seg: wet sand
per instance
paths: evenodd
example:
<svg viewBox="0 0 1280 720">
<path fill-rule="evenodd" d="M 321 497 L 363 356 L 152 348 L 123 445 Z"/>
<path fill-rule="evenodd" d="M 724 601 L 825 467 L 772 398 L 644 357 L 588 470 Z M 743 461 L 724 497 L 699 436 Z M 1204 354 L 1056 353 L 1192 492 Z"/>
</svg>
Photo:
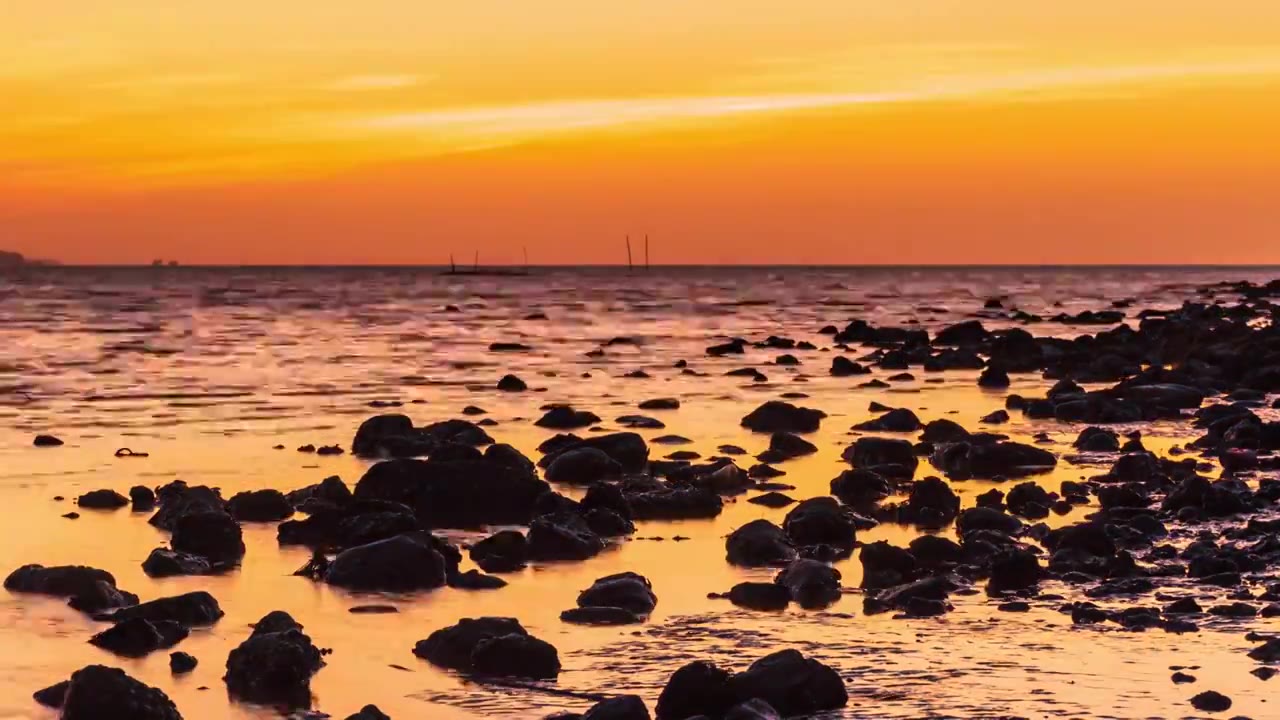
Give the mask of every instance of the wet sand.
<svg viewBox="0 0 1280 720">
<path fill-rule="evenodd" d="M 1053 381 L 1017 373 L 1007 391 L 977 388 L 978 371 L 922 372 L 885 390 L 858 385 L 898 370 L 848 378 L 829 377 L 830 353 L 792 351 L 803 363 L 793 368 L 771 364 L 781 351 L 750 349 L 743 356 L 707 358 L 702 349 L 731 335 L 760 340 L 773 333 L 830 347 L 817 328 L 861 317 L 885 326 L 915 319 L 932 331 L 970 317 L 994 294 L 1029 312 L 1076 312 L 1134 295 L 1135 307 L 1176 306 L 1200 283 L 1248 277 L 1237 271 L 1065 274 L 986 270 L 962 276 L 844 275 L 831 271 L 780 271 L 778 277 L 706 273 L 682 278 L 449 279 L 375 275 L 281 275 L 106 276 L 90 295 L 48 275 L 3 300 L 6 377 L 0 454 L 0 570 L 28 563 L 83 564 L 105 569 L 144 600 L 203 588 L 217 597 L 227 616 L 176 646 L 202 662 L 189 676 L 170 676 L 167 651 L 139 660 L 119 659 L 85 642 L 103 626 L 52 598 L 0 592 L 0 718 L 52 717 L 29 696 L 90 662 L 117 666 L 170 695 L 186 718 L 274 717 L 275 711 L 229 702 L 222 677 L 227 654 L 268 610 L 287 609 L 331 655 L 312 682 L 315 708 L 341 718 L 372 702 L 393 717 L 535 717 L 592 704 L 565 694 L 640 694 L 651 707 L 672 671 L 692 659 L 709 659 L 737 670 L 773 650 L 794 647 L 836 668 L 846 680 L 851 703 L 831 717 L 1197 717 L 1187 698 L 1209 688 L 1232 697 L 1231 715 L 1270 718 L 1269 685 L 1252 674 L 1245 631 L 1280 631 L 1277 619 L 1208 619 L 1198 633 L 1128 632 L 1114 626 L 1074 626 L 1057 601 L 1032 599 L 1028 614 L 1002 613 L 983 595 L 951 597 L 956 610 L 935 619 L 863 614 L 858 555 L 836 562 L 849 593 L 825 611 L 750 612 L 706 597 L 747 579 L 770 580 L 777 570 L 736 568 L 725 561 L 725 535 L 756 517 L 780 524 L 788 509 L 768 509 L 731 497 L 716 520 L 637 522 L 638 533 L 584 562 L 539 564 L 506 577 L 509 587 L 487 591 L 440 590 L 388 597 L 353 594 L 292 575 L 310 551 L 276 545 L 275 523 L 243 523 L 247 552 L 240 569 L 222 576 L 149 579 L 139 563 L 168 538 L 140 513 L 82 510 L 75 521 L 60 517 L 85 490 L 185 482 L 220 487 L 224 496 L 261 487 L 292 491 L 336 474 L 353 486 L 370 463 L 352 456 L 324 457 L 295 452 L 298 445 L 349 445 L 372 400 L 399 401 L 418 425 L 459 416 L 464 405 L 480 405 L 497 424 L 488 433 L 537 460 L 536 446 L 555 433 L 532 425 L 543 403 L 567 402 L 601 416 L 607 429 L 645 398 L 677 397 L 680 410 L 646 412 L 668 427 L 638 431 L 648 439 L 675 432 L 694 441 L 679 447 L 649 444 L 653 460 L 678 449 L 713 456 L 722 443 L 762 451 L 770 438 L 740 428 L 740 419 L 765 400 L 800 391 L 829 416 L 809 438 L 819 453 L 777 465 L 798 499 L 829 494 L 829 481 L 849 466 L 839 458 L 873 401 L 914 410 L 922 420 L 949 418 L 972 430 L 1011 393 L 1041 397 Z M 564 667 L 553 693 L 473 683 L 412 656 L 413 644 L 458 618 L 509 615 L 558 648 Z M 595 578 L 626 570 L 649 577 L 660 602 L 644 625 L 590 629 L 561 622 L 559 616 Z M 1081 426 L 1013 414 L 998 430 L 1023 443 L 1048 432 L 1060 463 L 1034 481 L 1048 489 L 1106 471 L 1114 456 L 1087 465 L 1064 461 Z M 1112 427 L 1142 430 L 1146 447 L 1159 455 L 1202 434 L 1183 420 Z M 906 545 L 920 530 L 886 522 L 857 538 Z M 498 393 L 491 386 L 507 371 L 546 392 Z M 953 481 L 964 507 L 1000 482 Z M 398 614 L 354 615 L 348 608 L 373 602 L 395 604 Z M 530 353 L 494 354 L 485 349 L 491 341 L 527 342 Z M 1045 519 L 1053 527 L 1079 522 L 1097 503 Z M 1078 599 L 1080 589 L 1049 579 L 1039 593 Z M 1072 336 L 1099 328 L 1040 324 L 1032 332 Z M 769 375 L 761 384 L 722 374 L 746 365 Z M 59 448 L 30 447 L 36 432 L 53 432 L 67 443 Z M 1171 666 L 1195 666 L 1196 684 L 1173 685 Z M 584 354 L 623 334 L 641 343 L 606 347 L 604 358 Z M 1204 606 L 1227 595 L 1188 585 Z M 445 531 L 437 533 L 463 544 L 485 534 Z M 690 377 L 671 367 L 680 358 L 707 376 Z M 147 452 L 148 458 L 113 458 L 119 446 Z M 579 498 L 582 490 L 557 485 L 556 491 Z M 924 463 L 915 477 L 941 474 Z M 1016 324 L 986 317 L 991 328 Z M 538 309 L 548 320 L 522 320 Z M 624 378 L 639 368 L 651 379 Z"/>
</svg>

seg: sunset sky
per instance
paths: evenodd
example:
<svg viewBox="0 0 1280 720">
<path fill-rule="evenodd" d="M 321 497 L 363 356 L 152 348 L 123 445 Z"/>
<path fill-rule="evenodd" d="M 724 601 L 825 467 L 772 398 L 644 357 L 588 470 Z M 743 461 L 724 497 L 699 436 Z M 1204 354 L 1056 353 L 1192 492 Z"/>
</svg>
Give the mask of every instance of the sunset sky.
<svg viewBox="0 0 1280 720">
<path fill-rule="evenodd" d="M 534 263 L 625 263 L 624 234 L 650 235 L 661 263 L 1280 263 L 1280 3 L 1270 0 L 892 0 L 647 0 L 635 4 L 589 0 L 216 0 L 2 0 L 0 15 L 0 248 L 70 263 L 144 263 L 163 256 L 187 263 L 441 263 L 479 251 L 483 263 L 521 262 L 525 247 Z"/>
</svg>

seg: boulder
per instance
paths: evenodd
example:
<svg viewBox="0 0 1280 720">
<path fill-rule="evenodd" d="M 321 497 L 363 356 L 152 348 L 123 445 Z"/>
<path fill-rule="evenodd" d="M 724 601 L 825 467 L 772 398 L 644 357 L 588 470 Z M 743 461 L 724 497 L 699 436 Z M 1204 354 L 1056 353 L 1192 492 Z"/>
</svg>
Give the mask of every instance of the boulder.
<svg viewBox="0 0 1280 720">
<path fill-rule="evenodd" d="M 633 624 L 643 622 L 644 617 L 624 608 L 608 606 L 591 606 L 574 608 L 561 612 L 560 617 L 562 621 L 574 624 L 601 626 L 616 626 Z"/>
<path fill-rule="evenodd" d="M 418 536 L 405 534 L 347 549 L 337 555 L 324 577 L 325 583 L 354 590 L 400 592 L 437 588 L 446 585 L 447 573 L 446 559 L 431 543 Z"/>
<path fill-rule="evenodd" d="M 139 658 L 157 650 L 169 648 L 188 636 L 189 630 L 180 623 L 170 620 L 152 622 L 142 618 L 134 618 L 120 622 L 90 638 L 90 644 L 124 657 Z"/>
<path fill-rule="evenodd" d="M 620 476 L 622 472 L 622 466 L 602 450 L 591 447 L 577 447 L 565 451 L 555 456 L 547 468 L 546 479 L 552 482 L 586 485 Z"/>
<path fill-rule="evenodd" d="M 826 545 L 840 549 L 851 549 L 854 545 L 856 532 L 855 521 L 850 511 L 839 504 L 834 498 L 823 496 L 805 500 L 789 511 L 784 520 L 783 528 L 788 538 L 795 546 Z"/>
<path fill-rule="evenodd" d="M 469 551 L 470 558 L 485 571 L 490 573 L 513 572 L 525 568 L 529 558 L 528 545 L 524 534 L 513 530 L 502 530 L 472 545 Z"/>
<path fill-rule="evenodd" d="M 415 655 L 440 667 L 462 671 L 472 670 L 472 655 L 481 642 L 489 639 L 510 635 L 529 635 L 516 619 L 499 617 L 464 618 L 456 624 L 433 632 L 428 638 L 417 643 L 412 651 Z"/>
<path fill-rule="evenodd" d="M 522 392 L 528 389 L 525 382 L 518 377 L 512 374 L 506 374 L 498 382 L 496 387 L 499 391 L 508 392 Z"/>
<path fill-rule="evenodd" d="M 720 717 L 734 705 L 734 695 L 729 685 L 731 674 L 706 661 L 695 661 L 681 667 L 670 677 L 660 695 L 655 710 L 657 720 L 685 720 L 699 716 Z"/>
<path fill-rule="evenodd" d="M 758 519 L 738 528 L 730 534 L 726 542 L 727 560 L 730 564 L 751 567 L 784 565 L 796 558 L 796 552 L 783 529 L 764 519 Z"/>
<path fill-rule="evenodd" d="M 863 437 L 858 439 L 844 451 L 842 457 L 855 468 L 870 469 L 892 477 L 912 477 L 919 463 L 913 445 L 907 440 L 872 437 Z"/>
<path fill-rule="evenodd" d="M 197 658 L 185 652 L 178 651 L 171 653 L 169 662 L 171 673 L 177 675 L 189 673 L 197 667 L 198 663 Z"/>
<path fill-rule="evenodd" d="M 144 486 L 139 485 L 131 487 L 130 494 L 131 508 L 133 512 L 147 512 L 153 510 L 156 504 L 156 496 L 153 490 Z"/>
<path fill-rule="evenodd" d="M 862 431 L 883 432 L 913 432 L 918 430 L 923 426 L 915 413 L 908 409 L 901 408 L 890 410 L 877 418 L 854 425 L 853 429 Z"/>
<path fill-rule="evenodd" d="M 240 522 L 270 522 L 283 520 L 293 515 L 294 509 L 284 494 L 277 490 L 265 489 L 238 493 L 227 502 L 227 509 L 231 516 Z"/>
<path fill-rule="evenodd" d="M 991 558 L 991 575 L 986 589 L 990 593 L 1013 590 L 1023 590 L 1033 587 L 1039 583 L 1043 572 L 1036 556 L 1032 551 L 1022 548 L 1013 547 L 1000 550 Z"/>
<path fill-rule="evenodd" d="M 89 665 L 73 673 L 61 702 L 61 720 L 181 720 L 181 715 L 174 704 L 165 693 L 135 680 L 122 670 L 98 665 Z"/>
<path fill-rule="evenodd" d="M 742 426 L 755 432 L 768 433 L 784 432 L 801 433 L 813 432 L 819 429 L 821 421 L 827 415 L 821 411 L 797 406 L 781 401 L 768 401 L 744 417 L 741 422 Z"/>
<path fill-rule="evenodd" d="M 529 559 L 538 561 L 583 560 L 594 556 L 604 549 L 605 543 L 596 533 L 592 531 L 583 518 L 575 514 L 561 512 L 537 517 L 530 523 L 527 538 Z"/>
<path fill-rule="evenodd" d="M 58 447 L 64 445 L 65 442 L 55 436 L 47 434 L 36 435 L 33 441 L 33 447 Z"/>
<path fill-rule="evenodd" d="M 160 598 L 116 610 L 105 617 L 109 620 L 118 623 L 139 619 L 146 619 L 154 624 L 169 621 L 175 622 L 187 627 L 212 625 L 224 615 L 216 599 L 206 591 L 195 591 L 179 595 Z"/>
<path fill-rule="evenodd" d="M 931 462 L 952 479 L 1019 477 L 1050 471 L 1056 464 L 1056 458 L 1051 452 L 1032 446 L 1010 441 L 992 443 L 974 443 L 964 442 L 937 446 Z"/>
<path fill-rule="evenodd" d="M 535 422 L 536 426 L 559 430 L 569 430 L 587 427 L 597 424 L 601 421 L 600 417 L 588 411 L 579 411 L 567 406 L 554 406 L 547 410 L 544 415 Z"/>
<path fill-rule="evenodd" d="M 650 714 L 642 699 L 634 694 L 610 698 L 600 702 L 593 706 L 582 716 L 582 720 L 650 720 Z"/>
<path fill-rule="evenodd" d="M 482 676 L 525 678 L 530 679 L 553 679 L 558 676 L 561 666 L 556 648 L 549 643 L 526 634 L 509 634 L 480 640 L 471 656 L 471 671 Z"/>
<path fill-rule="evenodd" d="M 77 500 L 77 505 L 83 508 L 107 510 L 114 510 L 130 504 L 129 499 L 114 490 L 106 489 L 100 489 L 81 494 Z"/>
<path fill-rule="evenodd" d="M 181 515 L 174 524 L 171 545 L 175 551 L 198 555 L 209 559 L 211 563 L 236 564 L 243 557 L 245 550 L 241 528 L 234 518 L 222 511 L 214 512 L 198 512 Z"/>
<path fill-rule="evenodd" d="M 442 528 L 466 528 L 490 525 L 526 524 L 533 518 L 535 504 L 540 496 L 551 491 L 549 486 L 531 472 L 490 461 L 447 461 L 399 459 L 373 464 L 356 485 L 353 496 L 357 500 L 388 500 L 408 505 L 426 526 Z"/>
<path fill-rule="evenodd" d="M 728 683 L 729 694 L 739 703 L 755 699 L 763 700 L 784 717 L 806 716 L 843 707 L 847 704 L 848 697 L 844 682 L 836 671 L 816 660 L 806 658 L 797 650 L 781 650 L 756 661 L 745 671 L 732 676 Z"/>
<path fill-rule="evenodd" d="M 864 469 L 853 469 L 844 471 L 830 483 L 830 493 L 847 505 L 858 507 L 871 505 L 891 494 L 891 487 L 887 479 L 875 471 Z"/>
<path fill-rule="evenodd" d="M 230 652 L 226 664 L 225 680 L 229 694 L 240 701 L 290 708 L 307 708 L 311 702 L 310 679 L 324 664 L 321 651 L 303 631 L 303 627 L 286 614 L 277 611 L 257 623 L 250 637 Z"/>
<path fill-rule="evenodd" d="M 775 583 L 788 589 L 792 598 L 803 607 L 809 609 L 825 607 L 838 600 L 841 594 L 841 575 L 838 571 L 822 562 L 802 558 L 793 561 L 775 577 Z"/>
<path fill-rule="evenodd" d="M 726 596 L 736 606 L 757 610 L 772 611 L 785 609 L 791 601 L 792 597 L 791 588 L 774 582 L 743 582 L 734 586 Z"/>
<path fill-rule="evenodd" d="M 594 582 L 592 586 L 580 593 L 577 599 L 578 607 L 617 607 L 624 608 L 637 615 L 647 615 L 652 612 L 657 602 L 657 598 L 648 579 L 635 573 L 626 572 L 600 578 Z"/>
<path fill-rule="evenodd" d="M 107 571 L 84 566 L 59 566 L 47 567 L 37 564 L 30 564 L 18 568 L 5 578 L 4 589 L 18 593 L 29 593 L 71 598 L 79 596 L 94 597 L 101 594 L 100 583 L 110 588 L 116 588 L 115 578 Z M 93 608 L 99 610 L 108 608 Z"/>
<path fill-rule="evenodd" d="M 358 712 L 347 717 L 346 720 L 391 720 L 391 718 L 374 705 L 370 704 L 365 706 Z"/>
</svg>

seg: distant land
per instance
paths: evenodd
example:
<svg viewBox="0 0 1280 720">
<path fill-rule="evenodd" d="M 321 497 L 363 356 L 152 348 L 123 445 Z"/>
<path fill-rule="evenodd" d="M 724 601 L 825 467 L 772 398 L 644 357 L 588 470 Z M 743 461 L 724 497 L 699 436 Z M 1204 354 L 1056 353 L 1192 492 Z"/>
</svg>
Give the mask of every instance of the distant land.
<svg viewBox="0 0 1280 720">
<path fill-rule="evenodd" d="M 28 266 L 45 266 L 59 264 L 53 261 L 37 259 L 29 259 L 20 253 L 9 251 L 0 250 L 0 268 L 8 268 Z"/>
</svg>

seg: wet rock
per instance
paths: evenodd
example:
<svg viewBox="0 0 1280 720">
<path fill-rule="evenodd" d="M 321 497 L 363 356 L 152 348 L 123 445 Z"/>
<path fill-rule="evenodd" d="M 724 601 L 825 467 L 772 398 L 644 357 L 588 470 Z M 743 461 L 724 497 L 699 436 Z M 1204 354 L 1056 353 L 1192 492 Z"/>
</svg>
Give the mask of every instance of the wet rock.
<svg viewBox="0 0 1280 720">
<path fill-rule="evenodd" d="M 860 375 L 870 374 L 872 371 L 864 366 L 843 356 L 837 356 L 833 358 L 830 370 L 830 375 L 836 377 L 846 377 Z"/>
<path fill-rule="evenodd" d="M 967 509 L 959 515 L 957 529 L 962 536 L 976 530 L 991 530 L 1010 535 L 1018 533 L 1023 527 L 1022 522 L 1015 517 L 990 508 L 977 507 Z"/>
<path fill-rule="evenodd" d="M 323 579 L 330 585 L 356 590 L 401 592 L 437 588 L 446 585 L 447 567 L 445 558 L 431 543 L 417 536 L 405 534 L 350 548 L 336 555 Z"/>
<path fill-rule="evenodd" d="M 913 432 L 918 430 L 923 426 L 915 413 L 908 409 L 892 409 L 877 418 L 854 425 L 852 429 L 864 431 L 887 432 Z"/>
<path fill-rule="evenodd" d="M 374 705 L 370 704 L 365 706 L 358 712 L 347 717 L 346 720 L 391 720 L 391 718 Z"/>
<path fill-rule="evenodd" d="M 89 665 L 72 674 L 61 703 L 60 720 L 181 720 L 181 715 L 172 701 L 160 690 L 146 685 L 132 678 L 122 670 L 98 665 Z"/>
<path fill-rule="evenodd" d="M 294 510 L 288 499 L 279 490 L 264 489 L 238 493 L 227 502 L 227 509 L 231 516 L 242 522 L 270 522 L 283 520 L 293 515 Z"/>
<path fill-rule="evenodd" d="M 1073 443 L 1074 447 L 1084 452 L 1119 452 L 1120 446 L 1118 435 L 1111 431 L 1095 426 L 1090 426 L 1083 430 Z"/>
<path fill-rule="evenodd" d="M 602 701 L 593 706 L 582 716 L 582 720 L 650 720 L 650 715 L 643 701 L 636 695 L 626 695 L 611 698 Z"/>
<path fill-rule="evenodd" d="M 1009 422 L 1010 416 L 1005 410 L 1001 409 L 1002 410 L 997 410 L 981 418 L 979 422 L 986 424 L 1001 424 Z"/>
<path fill-rule="evenodd" d="M 1050 471 L 1056 464 L 1056 458 L 1052 453 L 1033 446 L 1009 441 L 978 444 L 964 442 L 937 446 L 931 462 L 951 479 L 1018 477 Z"/>
<path fill-rule="evenodd" d="M 685 720 L 699 716 L 719 717 L 735 704 L 734 695 L 729 685 L 731 674 L 709 662 L 695 661 L 681 667 L 670 677 L 658 699 L 655 711 L 658 720 Z"/>
<path fill-rule="evenodd" d="M 555 406 L 546 411 L 544 415 L 535 422 L 537 426 L 551 429 L 568 430 L 587 427 L 598 423 L 602 420 L 593 413 L 586 411 L 579 411 L 567 406 Z"/>
<path fill-rule="evenodd" d="M 782 650 L 756 661 L 745 671 L 732 676 L 728 683 L 729 694 L 740 703 L 755 699 L 763 700 L 784 717 L 811 715 L 844 707 L 849 699 L 843 681 L 836 671 L 816 660 L 806 658 L 795 650 Z"/>
<path fill-rule="evenodd" d="M 154 624 L 170 621 L 189 627 L 213 625 L 224 615 L 216 599 L 206 591 L 195 591 L 189 593 L 161 598 L 119 609 L 104 618 L 117 623 L 138 619 L 146 619 Z"/>
<path fill-rule="evenodd" d="M 680 400 L 673 398 L 656 398 L 641 402 L 637 407 L 642 410 L 672 410 L 679 409 L 681 405 Z"/>
<path fill-rule="evenodd" d="M 803 501 L 786 515 L 783 525 L 784 531 L 792 543 L 797 546 L 818 545 L 827 545 L 836 548 L 849 550 L 853 547 L 856 537 L 855 522 L 850 511 L 840 505 L 834 498 L 823 496 Z"/>
<path fill-rule="evenodd" d="M 239 700 L 252 703 L 307 708 L 311 703 L 310 678 L 323 667 L 322 653 L 303 632 L 303 627 L 286 614 L 278 611 L 258 622 L 250 637 L 230 652 L 226 664 L 225 681 L 230 695 Z"/>
<path fill-rule="evenodd" d="M 896 609 L 904 611 L 911 616 L 931 616 L 947 611 L 946 601 L 950 592 L 955 587 L 945 576 L 931 576 L 900 585 L 885 588 L 864 597 L 864 612 L 869 615 Z"/>
<path fill-rule="evenodd" d="M 589 484 L 621 475 L 623 467 L 602 450 L 589 447 L 582 447 L 568 450 L 555 456 L 547 469 L 546 477 L 549 481 L 574 484 Z"/>
<path fill-rule="evenodd" d="M 156 506 L 156 497 L 154 492 L 150 488 L 141 485 L 130 488 L 130 494 L 131 508 L 133 512 L 144 512 L 151 511 Z"/>
<path fill-rule="evenodd" d="M 171 647 L 188 636 L 188 629 L 175 621 L 158 621 L 154 623 L 141 617 L 120 622 L 109 628 L 92 636 L 89 643 L 120 656 L 132 658 L 139 658 L 158 650 Z"/>
<path fill-rule="evenodd" d="M 171 653 L 169 663 L 171 672 L 176 675 L 189 673 L 197 667 L 199 661 L 195 657 L 187 653 L 178 651 Z"/>
<path fill-rule="evenodd" d="M 568 513 L 556 513 L 535 518 L 530 524 L 527 539 L 529 559 L 538 561 L 585 560 L 598 554 L 604 547 L 604 541 L 589 527 L 584 519 L 577 515 Z"/>
<path fill-rule="evenodd" d="M 529 544 L 525 540 L 524 534 L 513 530 L 500 530 L 496 533 L 472 545 L 470 550 L 471 560 L 487 573 L 512 573 L 517 570 L 522 570 L 529 561 Z"/>
<path fill-rule="evenodd" d="M 533 349 L 529 346 L 521 343 L 511 342 L 494 342 L 489 345 L 489 352 L 526 352 Z"/>
<path fill-rule="evenodd" d="M 19 568 L 6 577 L 3 587 L 11 592 L 40 594 L 68 598 L 84 612 L 95 612 L 136 603 L 137 596 L 118 590 L 115 579 L 108 571 L 83 566 L 57 566 L 47 567 L 36 564 L 29 564 Z"/>
<path fill-rule="evenodd" d="M 352 443 L 352 452 L 359 457 L 372 458 L 384 457 L 403 458 L 429 455 L 444 445 L 453 444 L 474 446 L 491 444 L 493 441 L 482 428 L 473 423 L 463 420 L 447 420 L 416 429 L 408 416 L 400 414 L 373 416 L 361 425 Z"/>
<path fill-rule="evenodd" d="M 245 547 L 240 526 L 231 516 L 224 512 L 200 512 L 182 515 L 174 524 L 171 545 L 175 551 L 202 556 L 215 563 L 237 563 L 245 554 Z"/>
<path fill-rule="evenodd" d="M 479 675 L 499 677 L 512 677 L 534 679 L 552 679 L 559 675 L 561 667 L 557 651 L 551 644 L 526 634 L 509 634 L 481 640 L 471 655 L 471 671 Z"/>
<path fill-rule="evenodd" d="M 61 708 L 69 685 L 69 681 L 62 681 L 52 686 L 36 691 L 33 695 L 33 699 L 38 703 L 43 706 L 51 708 Z"/>
<path fill-rule="evenodd" d="M 730 534 L 726 542 L 727 560 L 730 564 L 751 567 L 784 565 L 796 558 L 796 552 L 783 529 L 764 519 L 758 519 L 740 527 Z"/>
<path fill-rule="evenodd" d="M 829 484 L 831 493 L 848 506 L 859 507 L 870 505 L 890 495 L 891 489 L 888 480 L 878 473 L 867 469 L 845 470 Z"/>
<path fill-rule="evenodd" d="M 917 576 L 918 563 L 913 553 L 884 541 L 878 541 L 863 546 L 858 553 L 863 569 L 862 587 L 870 589 L 891 587 L 901 585 Z"/>
<path fill-rule="evenodd" d="M 790 588 L 777 583 L 755 582 L 743 582 L 734 586 L 727 595 L 728 599 L 736 606 L 757 610 L 768 611 L 784 610 L 790 603 L 792 598 Z"/>
<path fill-rule="evenodd" d="M 508 585 L 507 581 L 493 575 L 487 575 L 473 569 L 466 572 L 453 574 L 448 577 L 448 585 L 453 588 L 465 590 L 484 590 L 499 589 Z"/>
<path fill-rule="evenodd" d="M 808 609 L 823 608 L 839 599 L 841 592 L 841 575 L 838 571 L 822 562 L 801 558 L 792 562 L 776 576 L 775 583 L 789 589 L 792 598 L 803 607 Z"/>
<path fill-rule="evenodd" d="M 958 516 L 960 505 L 960 498 L 946 482 L 936 477 L 931 476 L 912 483 L 907 501 L 898 508 L 898 520 L 931 528 L 937 528 L 948 524 Z"/>
<path fill-rule="evenodd" d="M 650 451 L 643 437 L 633 432 L 621 432 L 598 435 L 582 441 L 577 447 L 597 449 L 603 452 L 619 464 L 625 471 L 643 471 L 648 461 Z"/>
<path fill-rule="evenodd" d="M 1194 708 L 1203 712 L 1224 712 L 1230 709 L 1233 703 L 1229 697 L 1215 691 L 1210 690 L 1198 694 L 1191 698 L 1190 703 Z"/>
<path fill-rule="evenodd" d="M 496 387 L 499 391 L 508 392 L 523 392 L 527 390 L 527 384 L 518 377 L 512 374 L 506 374 L 498 382 Z"/>
<path fill-rule="evenodd" d="M 1029 518 L 1037 519 L 1047 517 L 1049 512 L 1049 507 L 1055 499 L 1046 491 L 1031 481 L 1016 486 L 1009 491 L 1006 501 L 1009 509 L 1013 514 Z"/>
<path fill-rule="evenodd" d="M 631 505 L 634 519 L 641 520 L 662 519 L 667 520 L 701 518 L 712 518 L 718 516 L 723 508 L 723 502 L 717 493 L 704 488 L 694 487 L 666 487 L 659 489 L 626 493 L 627 502 Z"/>
<path fill-rule="evenodd" d="M 948 443 L 961 442 L 969 439 L 971 434 L 959 424 L 947 419 L 938 419 L 929 422 L 924 426 L 920 439 L 925 442 L 938 443 Z"/>
<path fill-rule="evenodd" d="M 102 489 L 88 492 L 79 496 L 76 504 L 83 508 L 106 510 L 114 510 L 130 504 L 128 499 L 114 490 Z"/>
<path fill-rule="evenodd" d="M 724 715 L 724 720 L 782 720 L 780 715 L 765 701 L 760 699 L 751 699 L 732 708 Z"/>
<path fill-rule="evenodd" d="M 874 437 L 863 437 L 858 439 L 844 451 L 842 457 L 855 468 L 869 469 L 890 477 L 909 477 L 913 476 L 919 462 L 912 444 L 905 440 Z"/>
<path fill-rule="evenodd" d="M 921 535 L 910 542 L 908 548 L 912 557 L 921 567 L 933 569 L 941 569 L 960 562 L 964 556 L 964 549 L 957 543 L 949 538 L 936 535 Z"/>
<path fill-rule="evenodd" d="M 821 411 L 797 406 L 781 401 L 768 401 L 742 419 L 741 425 L 755 432 L 770 433 L 781 432 L 806 433 L 818 430 L 822 419 L 827 415 Z"/>
<path fill-rule="evenodd" d="M 600 578 L 593 583 L 591 587 L 581 592 L 577 599 L 578 607 L 620 607 L 638 615 L 649 615 L 657 604 L 657 598 L 648 579 L 635 573 L 626 572 Z"/>
<path fill-rule="evenodd" d="M 769 492 L 748 499 L 747 502 L 775 509 L 789 506 L 797 502 L 794 498 L 779 492 Z"/>
<path fill-rule="evenodd" d="M 58 447 L 64 444 L 62 440 L 52 435 L 44 434 L 35 436 L 33 443 L 33 447 Z"/>
<path fill-rule="evenodd" d="M 994 555 L 991 561 L 991 574 L 987 586 L 987 592 L 992 593 L 1014 590 L 1023 590 L 1036 586 L 1042 577 L 1043 571 L 1035 554 L 1029 550 L 1014 547 L 1001 550 Z"/>
<path fill-rule="evenodd" d="M 427 527 L 466 528 L 484 525 L 525 524 L 532 519 L 537 498 L 550 491 L 549 486 L 530 472 L 491 461 L 445 461 L 398 459 L 373 464 L 357 484 L 354 493 L 355 500 L 387 500 L 408 505 Z"/>
<path fill-rule="evenodd" d="M 817 453 L 817 447 L 808 441 L 792 433 L 786 432 L 775 432 L 771 437 L 768 451 L 758 458 L 763 462 L 777 462 Z"/>
<path fill-rule="evenodd" d="M 643 622 L 644 617 L 624 608 L 604 606 L 592 606 L 575 608 L 564 611 L 560 614 L 560 619 L 565 622 L 576 624 L 602 626 L 615 626 L 633 624 Z"/>
<path fill-rule="evenodd" d="M 993 364 L 985 368 L 980 375 L 977 383 L 980 387 L 994 389 L 999 389 L 1008 388 L 1011 383 L 1010 379 L 1006 371 L 998 366 Z"/>
</svg>

